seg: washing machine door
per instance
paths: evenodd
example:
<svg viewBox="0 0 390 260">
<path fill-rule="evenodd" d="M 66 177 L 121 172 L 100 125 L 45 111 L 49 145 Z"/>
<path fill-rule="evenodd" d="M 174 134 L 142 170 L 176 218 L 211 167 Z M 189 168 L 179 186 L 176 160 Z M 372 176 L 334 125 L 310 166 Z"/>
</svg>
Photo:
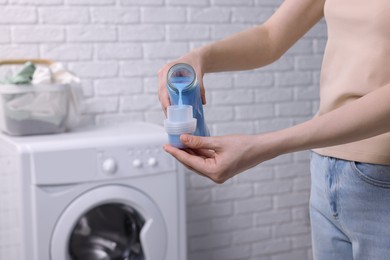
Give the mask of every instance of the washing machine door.
<svg viewBox="0 0 390 260">
<path fill-rule="evenodd" d="M 165 260 L 167 238 L 165 222 L 160 211 L 154 202 L 147 196 L 139 191 L 126 186 L 115 185 L 96 188 L 80 196 L 69 205 L 59 219 L 53 233 L 51 247 L 51 260 Z"/>
</svg>

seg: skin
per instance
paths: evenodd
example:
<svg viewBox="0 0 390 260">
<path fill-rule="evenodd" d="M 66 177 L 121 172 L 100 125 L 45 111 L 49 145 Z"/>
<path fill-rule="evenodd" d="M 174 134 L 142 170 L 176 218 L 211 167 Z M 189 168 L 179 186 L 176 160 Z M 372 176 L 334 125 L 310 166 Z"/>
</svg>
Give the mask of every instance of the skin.
<svg viewBox="0 0 390 260">
<path fill-rule="evenodd" d="M 390 93 L 390 83 L 358 99 L 321 116 L 316 117 L 301 124 L 279 131 L 255 135 L 235 135 L 211 137 L 202 137 L 187 135 L 181 135 L 181 141 L 189 148 L 184 150 L 177 149 L 169 145 L 165 145 L 164 149 L 191 170 L 218 183 L 222 183 L 239 173 L 260 163 L 286 153 L 335 145 L 356 141 L 386 133 L 390 131 L 390 104 L 388 100 Z M 224 39 L 194 50 L 175 61 L 169 63 L 159 70 L 159 98 L 164 111 L 170 104 L 167 91 L 165 87 L 167 70 L 175 63 L 184 62 L 192 65 L 196 71 L 200 82 L 203 104 L 207 103 L 204 95 L 203 74 L 211 72 L 243 70 L 257 68 L 271 63 L 279 58 L 316 23 L 320 20 L 323 15 L 324 0 L 286 0 L 270 19 L 262 25 L 252 28 Z"/>
</svg>

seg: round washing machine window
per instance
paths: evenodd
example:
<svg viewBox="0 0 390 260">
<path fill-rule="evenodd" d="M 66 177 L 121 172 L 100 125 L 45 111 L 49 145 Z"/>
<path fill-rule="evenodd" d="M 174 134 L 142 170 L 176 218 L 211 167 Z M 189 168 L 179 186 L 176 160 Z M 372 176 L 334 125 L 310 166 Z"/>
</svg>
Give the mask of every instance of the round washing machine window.
<svg viewBox="0 0 390 260">
<path fill-rule="evenodd" d="M 58 221 L 54 230 L 51 243 L 51 260 L 147 260 L 151 259 L 161 260 L 165 259 L 167 236 L 165 222 L 160 211 L 155 203 L 147 196 L 139 191 L 125 186 L 118 185 L 116 186 L 101 186 L 81 195 L 68 206 Z"/>
<path fill-rule="evenodd" d="M 145 222 L 142 216 L 134 209 L 128 205 L 111 203 L 102 205 L 94 208 L 80 218 L 72 232 L 69 242 L 69 252 L 72 259 L 77 260 L 107 260 L 116 259 L 121 260 L 126 259 L 133 260 L 144 259 L 143 251 L 140 239 L 140 233 Z"/>
</svg>

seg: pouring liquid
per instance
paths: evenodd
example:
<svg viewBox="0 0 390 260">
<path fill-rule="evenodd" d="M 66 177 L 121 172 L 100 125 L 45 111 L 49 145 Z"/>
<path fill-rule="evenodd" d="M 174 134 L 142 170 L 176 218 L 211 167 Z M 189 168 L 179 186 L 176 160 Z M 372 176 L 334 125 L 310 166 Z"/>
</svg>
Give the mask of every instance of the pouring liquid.
<svg viewBox="0 0 390 260">
<path fill-rule="evenodd" d="M 175 75 L 175 77 L 172 77 L 171 80 L 171 84 L 177 89 L 179 97 L 178 100 L 178 105 L 181 106 L 183 105 L 182 92 L 191 84 L 193 80 L 192 78 L 187 76 Z"/>
</svg>

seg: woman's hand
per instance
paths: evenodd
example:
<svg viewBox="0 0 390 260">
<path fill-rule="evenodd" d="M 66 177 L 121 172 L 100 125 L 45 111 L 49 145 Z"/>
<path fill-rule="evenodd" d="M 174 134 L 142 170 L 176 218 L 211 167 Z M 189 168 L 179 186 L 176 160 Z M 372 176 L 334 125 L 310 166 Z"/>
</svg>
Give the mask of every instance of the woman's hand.
<svg viewBox="0 0 390 260">
<path fill-rule="evenodd" d="M 270 153 L 265 142 L 261 150 L 256 147 L 261 147 L 261 136 L 241 135 L 235 135 L 215 137 L 203 137 L 188 135 L 181 135 L 180 141 L 189 148 L 181 150 L 169 145 L 164 146 L 165 151 L 169 153 L 191 170 L 201 175 L 209 178 L 217 183 L 222 183 L 239 173 L 256 165 L 261 162 L 276 157 Z"/>
<path fill-rule="evenodd" d="M 170 68 L 174 65 L 178 63 L 186 63 L 192 66 L 195 70 L 200 87 L 202 102 L 203 104 L 207 104 L 206 103 L 205 91 L 203 83 L 203 78 L 204 72 L 202 62 L 203 64 L 203 59 L 202 50 L 196 49 L 191 52 L 176 60 L 168 63 L 163 66 L 158 72 L 158 81 L 159 79 L 158 93 L 159 99 L 165 114 L 166 115 L 167 108 L 170 104 L 168 93 L 166 86 L 167 82 L 167 74 Z"/>
</svg>

